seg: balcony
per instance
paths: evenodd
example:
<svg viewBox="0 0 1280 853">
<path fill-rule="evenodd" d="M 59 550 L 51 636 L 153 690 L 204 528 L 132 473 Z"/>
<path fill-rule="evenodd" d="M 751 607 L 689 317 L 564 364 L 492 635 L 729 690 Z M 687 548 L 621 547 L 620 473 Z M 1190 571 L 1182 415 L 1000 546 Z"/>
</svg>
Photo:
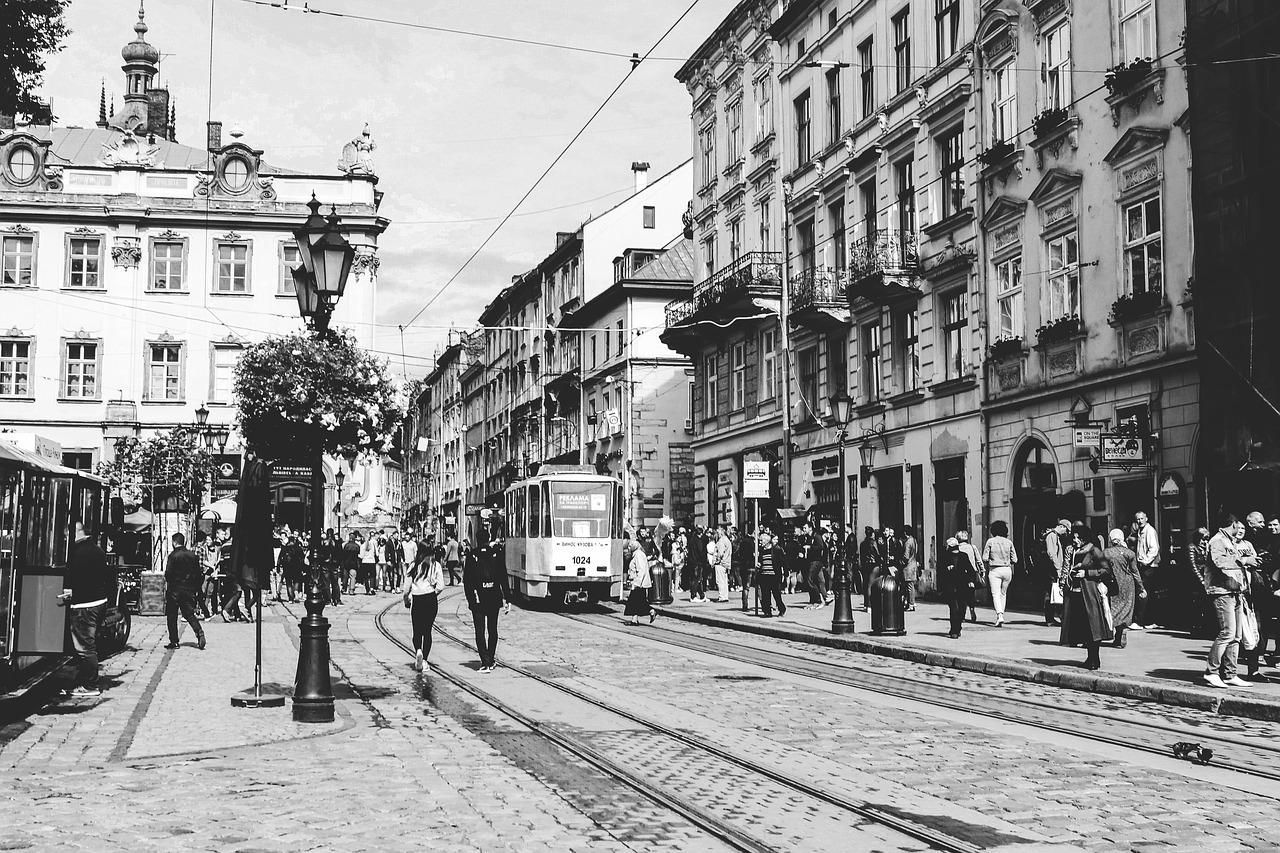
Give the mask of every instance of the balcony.
<svg viewBox="0 0 1280 853">
<path fill-rule="evenodd" d="M 914 233 L 900 230 L 880 229 L 854 242 L 850 247 L 847 296 L 850 302 L 860 298 L 876 304 L 889 304 L 919 298 L 921 292 L 918 282 L 921 273 L 918 236 Z"/>
<path fill-rule="evenodd" d="M 831 330 L 843 327 L 847 328 L 850 322 L 849 309 L 846 292 L 848 276 L 846 271 L 826 268 L 812 268 L 800 272 L 790 283 L 790 294 L 789 319 L 797 325 L 816 330 Z"/>
<path fill-rule="evenodd" d="M 681 345 L 697 350 L 699 335 L 705 337 L 705 329 L 696 329 L 696 321 L 707 320 L 721 321 L 761 313 L 760 300 L 780 299 L 782 252 L 751 252 L 741 256 L 697 285 L 690 299 L 672 301 L 666 307 L 666 329 L 662 336 L 663 342 L 681 352 Z"/>
</svg>

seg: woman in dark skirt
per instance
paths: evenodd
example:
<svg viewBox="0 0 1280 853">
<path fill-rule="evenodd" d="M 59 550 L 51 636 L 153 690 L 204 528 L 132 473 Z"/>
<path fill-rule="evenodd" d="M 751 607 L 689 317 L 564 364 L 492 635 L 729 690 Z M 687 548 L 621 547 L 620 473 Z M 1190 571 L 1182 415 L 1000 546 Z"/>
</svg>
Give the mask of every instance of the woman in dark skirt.
<svg viewBox="0 0 1280 853">
<path fill-rule="evenodd" d="M 1076 544 L 1065 597 L 1064 615 L 1060 638 L 1061 645 L 1084 645 L 1087 650 L 1087 657 L 1083 664 L 1086 669 L 1095 670 L 1100 668 L 1099 648 L 1102 642 L 1111 641 L 1114 636 L 1107 599 L 1107 592 L 1114 588 L 1115 582 L 1101 553 L 1093 543 L 1093 538 L 1081 522 L 1074 526 Z"/>
<path fill-rule="evenodd" d="M 639 625 L 637 617 L 648 614 L 650 623 L 654 621 L 656 614 L 649 602 L 649 590 L 652 584 L 650 569 L 646 553 L 634 540 L 628 539 L 624 546 L 624 559 L 627 577 L 631 589 L 625 607 L 624 616 L 628 617 L 626 624 Z"/>
<path fill-rule="evenodd" d="M 1118 649 L 1126 646 L 1126 631 L 1133 621 L 1136 601 L 1147 596 L 1137 565 L 1135 553 L 1126 546 L 1124 531 L 1114 528 L 1109 535 L 1110 544 L 1103 552 L 1103 557 L 1115 582 L 1110 600 L 1112 620 L 1115 634 L 1113 643 Z"/>
</svg>

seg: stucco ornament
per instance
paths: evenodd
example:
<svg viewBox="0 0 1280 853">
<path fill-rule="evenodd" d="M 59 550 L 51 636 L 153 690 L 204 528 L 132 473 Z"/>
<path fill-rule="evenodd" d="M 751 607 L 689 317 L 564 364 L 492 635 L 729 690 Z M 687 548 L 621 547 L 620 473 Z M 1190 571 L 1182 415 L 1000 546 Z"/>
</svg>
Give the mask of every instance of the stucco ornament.
<svg viewBox="0 0 1280 853">
<path fill-rule="evenodd" d="M 363 175 L 376 176 L 372 155 L 376 145 L 372 139 L 368 124 L 366 123 L 360 136 L 352 140 L 344 146 L 338 166 L 339 170 L 348 175 Z"/>
<path fill-rule="evenodd" d="M 157 161 L 160 151 L 160 146 L 133 132 L 124 132 L 120 138 L 104 145 L 98 159 L 101 164 L 107 166 L 139 166 L 154 167 L 162 164 Z"/>
</svg>

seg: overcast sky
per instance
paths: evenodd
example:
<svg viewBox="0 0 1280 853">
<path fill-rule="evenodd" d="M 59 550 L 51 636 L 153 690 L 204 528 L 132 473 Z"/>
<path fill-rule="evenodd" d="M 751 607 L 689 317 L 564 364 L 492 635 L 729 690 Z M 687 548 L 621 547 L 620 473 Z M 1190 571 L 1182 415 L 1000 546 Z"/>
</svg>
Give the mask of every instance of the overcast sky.
<svg viewBox="0 0 1280 853">
<path fill-rule="evenodd" d="M 334 172 L 342 146 L 369 123 L 377 149 L 373 154 L 391 225 L 381 242 L 378 350 L 400 352 L 399 325 L 419 310 L 455 273 L 629 70 L 627 59 L 272 8 L 251 0 L 146 0 L 147 39 L 163 53 L 160 79 L 176 101 L 178 141 L 201 147 L 208 117 L 238 126 L 269 163 L 300 170 Z M 632 185 L 631 161 L 649 160 L 657 177 L 689 157 L 689 96 L 672 75 L 735 4 L 733 0 L 702 0 L 632 77 L 545 181 L 514 217 L 404 337 L 410 374 L 421 373 L 451 326 L 473 328 L 481 307 L 505 284 L 549 253 L 557 230 L 569 230 L 624 198 Z M 623 53 L 644 53 L 685 9 L 691 0 L 504 0 L 443 3 L 436 0 L 308 0 L 314 9 Z M 123 88 L 120 48 L 133 39 L 138 0 L 73 0 L 67 14 L 72 33 L 63 52 L 51 58 L 43 90 L 63 125 L 91 125 L 96 118 L 100 81 L 119 105 Z"/>
</svg>

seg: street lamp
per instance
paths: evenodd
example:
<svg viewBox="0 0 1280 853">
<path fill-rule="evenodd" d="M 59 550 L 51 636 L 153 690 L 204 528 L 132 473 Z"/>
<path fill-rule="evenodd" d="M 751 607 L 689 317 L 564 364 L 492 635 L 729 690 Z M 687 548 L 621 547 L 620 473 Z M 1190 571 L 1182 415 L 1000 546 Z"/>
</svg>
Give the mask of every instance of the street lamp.
<svg viewBox="0 0 1280 853">
<path fill-rule="evenodd" d="M 851 414 L 852 399 L 842 387 L 830 397 L 832 417 L 837 430 L 841 533 L 842 537 L 848 535 L 848 523 L 846 507 L 847 491 L 845 468 L 845 446 Z M 852 633 L 855 629 L 852 612 L 847 558 L 844 540 L 835 542 L 839 570 L 836 574 L 834 594 L 835 602 L 831 630 L 835 634 Z"/>
<path fill-rule="evenodd" d="M 313 193 L 308 206 L 310 213 L 294 234 L 302 264 L 292 271 L 301 316 L 319 338 L 326 334 L 332 313 L 344 292 L 356 252 L 340 232 L 340 220 L 333 205 L 329 217 L 320 216 L 321 204 Z M 328 622 L 323 616 L 324 600 L 320 593 L 318 572 L 313 570 L 309 575 L 305 617 L 300 622 L 300 647 L 293 706 L 293 719 L 298 722 L 333 722 L 334 702 L 329 670 Z M 311 514 L 311 548 L 313 569 L 321 566 L 324 491 L 323 450 L 317 447 L 312 476 L 310 495 L 316 505 Z M 340 490 L 342 480 L 335 478 Z"/>
<path fill-rule="evenodd" d="M 342 506 L 342 493 L 345 480 L 345 474 L 342 469 L 340 462 L 335 475 L 337 503 L 338 527 L 337 534 L 340 543 L 342 540 L 342 519 L 343 515 Z"/>
</svg>

